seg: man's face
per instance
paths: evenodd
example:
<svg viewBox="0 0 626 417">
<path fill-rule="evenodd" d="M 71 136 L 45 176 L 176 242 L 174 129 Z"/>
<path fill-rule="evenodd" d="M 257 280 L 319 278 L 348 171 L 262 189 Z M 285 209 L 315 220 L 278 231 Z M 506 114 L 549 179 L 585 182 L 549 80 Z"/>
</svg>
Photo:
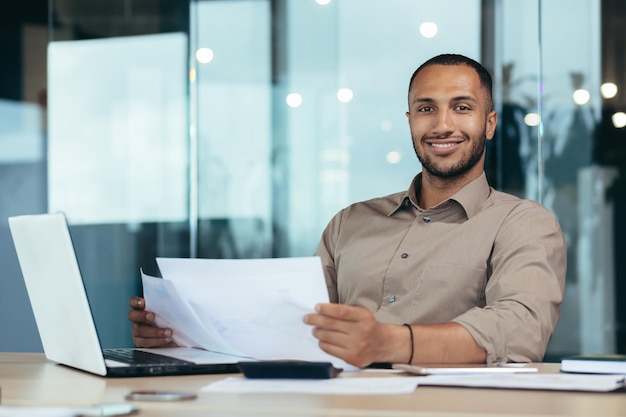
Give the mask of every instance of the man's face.
<svg viewBox="0 0 626 417">
<path fill-rule="evenodd" d="M 464 65 L 431 65 L 422 69 L 412 82 L 409 93 L 409 110 L 407 114 L 414 148 L 426 175 L 442 178 L 456 178 L 467 177 L 474 178 L 480 175 L 484 168 L 485 141 L 493 138 L 497 121 L 497 113 L 491 110 L 486 89 L 481 84 L 478 76 L 472 67 Z"/>
</svg>

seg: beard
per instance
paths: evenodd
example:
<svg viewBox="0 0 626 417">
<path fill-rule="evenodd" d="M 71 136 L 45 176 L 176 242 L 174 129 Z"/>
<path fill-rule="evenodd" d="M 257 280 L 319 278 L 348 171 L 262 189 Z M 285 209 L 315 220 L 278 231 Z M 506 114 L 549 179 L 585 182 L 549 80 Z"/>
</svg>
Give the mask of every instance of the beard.
<svg viewBox="0 0 626 417">
<path fill-rule="evenodd" d="M 441 166 L 434 162 L 431 157 L 425 154 L 421 155 L 416 145 L 416 141 L 413 139 L 413 146 L 418 159 L 422 165 L 424 170 L 433 176 L 445 179 L 456 178 L 462 176 L 473 168 L 481 159 L 485 151 L 486 145 L 486 135 L 484 131 L 479 139 L 474 143 L 471 149 L 469 157 L 460 161 L 456 164 L 448 167 Z"/>
</svg>

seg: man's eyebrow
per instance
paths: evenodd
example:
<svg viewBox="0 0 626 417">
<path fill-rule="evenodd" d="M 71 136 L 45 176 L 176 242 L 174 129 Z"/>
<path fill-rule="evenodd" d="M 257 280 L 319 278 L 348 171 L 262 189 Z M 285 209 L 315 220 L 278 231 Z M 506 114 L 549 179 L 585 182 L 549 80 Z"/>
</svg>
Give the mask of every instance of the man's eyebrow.
<svg viewBox="0 0 626 417">
<path fill-rule="evenodd" d="M 435 102 L 435 100 L 431 98 L 427 97 L 417 97 L 411 102 L 416 103 L 431 103 Z"/>
<path fill-rule="evenodd" d="M 457 96 L 453 97 L 450 101 L 453 102 L 466 101 L 470 101 L 478 104 L 478 100 L 474 97 L 469 95 L 463 95 L 461 96 Z M 417 97 L 411 102 L 414 103 L 433 103 L 436 101 L 432 98 L 428 97 Z"/>
<path fill-rule="evenodd" d="M 471 101 L 477 103 L 478 101 L 475 97 L 471 96 L 457 96 L 452 99 L 452 101 Z"/>
</svg>

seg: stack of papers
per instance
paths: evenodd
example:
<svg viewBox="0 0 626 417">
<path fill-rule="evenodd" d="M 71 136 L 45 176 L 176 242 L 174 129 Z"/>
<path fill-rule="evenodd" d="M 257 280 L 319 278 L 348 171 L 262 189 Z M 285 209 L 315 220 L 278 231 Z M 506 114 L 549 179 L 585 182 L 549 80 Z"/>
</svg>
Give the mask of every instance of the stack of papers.
<svg viewBox="0 0 626 417">
<path fill-rule="evenodd" d="M 314 312 L 316 303 L 330 302 L 319 257 L 294 258 L 248 259 L 241 260 L 213 259 L 156 258 L 163 279 L 149 276 L 141 272 L 146 308 L 156 314 L 156 324 L 161 327 L 168 327 L 174 330 L 174 340 L 179 346 L 192 347 L 237 356 L 243 359 L 327 361 L 340 368 L 349 368 L 348 364 L 322 351 L 312 333 L 312 327 L 303 323 L 303 315 Z"/>
<path fill-rule="evenodd" d="M 477 374 L 437 375 L 426 376 L 419 380 L 419 385 L 426 386 L 450 386 L 484 388 L 497 388 L 520 389 L 581 391 L 608 392 L 626 387 L 624 376 L 608 375 L 591 375 L 573 374 L 523 373 Z"/>
</svg>

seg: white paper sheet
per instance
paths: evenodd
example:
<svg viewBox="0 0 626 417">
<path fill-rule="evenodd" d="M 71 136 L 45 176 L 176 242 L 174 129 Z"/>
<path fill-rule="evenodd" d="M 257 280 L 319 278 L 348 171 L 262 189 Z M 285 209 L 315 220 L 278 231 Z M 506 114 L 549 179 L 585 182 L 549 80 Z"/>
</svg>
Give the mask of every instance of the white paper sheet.
<svg viewBox="0 0 626 417">
<path fill-rule="evenodd" d="M 0 406 L 0 417 L 78 417 L 78 411 L 69 408 L 53 407 L 10 406 L 9 406 Z"/>
<path fill-rule="evenodd" d="M 120 404 L 111 403 L 109 404 L 102 404 L 84 408 L 32 406 L 0 406 L 0 417 L 74 417 L 105 416 L 115 416 L 128 415 L 136 412 L 138 408 L 130 404 L 118 403 Z"/>
<path fill-rule="evenodd" d="M 507 364 L 499 366 L 473 365 L 457 366 L 457 365 L 434 367 L 415 366 L 406 364 L 392 364 L 394 370 L 399 370 L 418 375 L 444 375 L 473 374 L 524 373 L 534 373 L 538 372 L 538 368 L 532 367 L 526 367 L 525 364 L 519 364 Z"/>
<path fill-rule="evenodd" d="M 329 379 L 306 380 L 302 379 L 247 379 L 243 377 L 229 377 L 210 384 L 202 388 L 201 392 L 226 393 L 285 393 L 318 394 L 363 395 L 408 394 L 413 392 L 420 381 L 420 377 L 353 377 L 345 375 L 340 377 Z"/>
<path fill-rule="evenodd" d="M 175 330 L 173 339 L 179 346 L 200 348 L 216 352 L 240 356 L 246 356 L 241 352 L 237 351 L 234 347 L 225 342 L 215 328 L 201 320 L 188 302 L 179 293 L 174 283 L 168 280 L 149 276 L 141 271 L 144 296 L 146 303 L 146 308 L 156 314 L 155 323 L 160 327 L 168 327 Z"/>
<path fill-rule="evenodd" d="M 291 275 L 295 281 L 302 273 L 323 279 L 310 282 L 311 288 L 324 288 L 324 277 L 319 257 L 264 258 L 260 259 L 217 259 L 195 258 L 166 258 L 158 257 L 156 260 L 162 276 L 167 279 L 174 280 L 179 278 L 208 279 L 221 279 L 235 277 L 269 277 L 279 274 Z M 307 280 L 301 280 L 300 285 L 307 285 Z"/>
<path fill-rule="evenodd" d="M 344 362 L 323 352 L 311 332 L 312 328 L 301 321 L 304 315 L 314 311 L 315 304 L 329 301 L 320 259 L 316 257 L 249 259 L 243 260 L 167 258 L 156 258 L 164 280 L 143 275 L 147 308 L 155 312 L 160 319 L 157 324 L 170 326 L 186 345 L 263 360 L 275 360 L 282 359 L 332 362 L 336 367 L 353 368 Z"/>
</svg>

